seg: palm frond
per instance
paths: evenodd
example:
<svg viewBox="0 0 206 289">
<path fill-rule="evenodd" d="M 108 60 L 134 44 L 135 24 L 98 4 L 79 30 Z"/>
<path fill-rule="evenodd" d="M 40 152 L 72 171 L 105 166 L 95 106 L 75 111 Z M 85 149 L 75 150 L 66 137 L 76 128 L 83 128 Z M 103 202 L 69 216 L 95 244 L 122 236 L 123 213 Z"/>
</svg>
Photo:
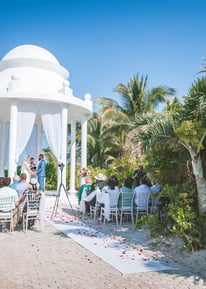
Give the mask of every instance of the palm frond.
<svg viewBox="0 0 206 289">
<path fill-rule="evenodd" d="M 145 113 L 147 114 L 140 115 L 136 117 L 135 122 L 135 123 L 138 127 L 138 131 L 136 135 L 136 138 L 137 142 L 141 141 L 145 149 L 151 147 L 155 142 L 160 140 L 161 138 L 161 142 L 166 142 L 170 139 L 176 139 L 176 137 L 174 133 L 174 122 L 171 116 L 167 113 Z"/>
</svg>

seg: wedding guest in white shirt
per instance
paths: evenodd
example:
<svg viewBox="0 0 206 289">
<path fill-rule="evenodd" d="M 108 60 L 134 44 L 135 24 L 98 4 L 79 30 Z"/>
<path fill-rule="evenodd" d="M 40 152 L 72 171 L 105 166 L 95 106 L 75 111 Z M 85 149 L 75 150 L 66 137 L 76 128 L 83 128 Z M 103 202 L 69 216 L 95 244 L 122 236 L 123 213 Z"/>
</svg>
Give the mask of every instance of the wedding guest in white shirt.
<svg viewBox="0 0 206 289">
<path fill-rule="evenodd" d="M 135 188 L 134 191 L 135 196 L 134 197 L 134 202 L 137 206 L 142 207 L 143 205 L 143 207 L 147 205 L 147 201 L 152 191 L 149 185 L 149 179 L 148 181 L 147 177 L 142 177 L 144 178 L 140 178 L 140 185 Z M 141 194 L 141 199 L 140 197 Z"/>
<path fill-rule="evenodd" d="M 110 221 L 110 208 L 116 206 L 119 196 L 119 188 L 117 184 L 117 180 L 116 176 L 111 176 L 108 180 L 108 181 L 107 185 L 106 185 L 101 188 L 99 188 L 99 187 L 95 190 L 85 199 L 87 201 L 85 202 L 90 202 L 95 199 L 100 205 L 100 208 L 102 205 L 105 209 L 105 219 L 108 221 Z"/>
</svg>

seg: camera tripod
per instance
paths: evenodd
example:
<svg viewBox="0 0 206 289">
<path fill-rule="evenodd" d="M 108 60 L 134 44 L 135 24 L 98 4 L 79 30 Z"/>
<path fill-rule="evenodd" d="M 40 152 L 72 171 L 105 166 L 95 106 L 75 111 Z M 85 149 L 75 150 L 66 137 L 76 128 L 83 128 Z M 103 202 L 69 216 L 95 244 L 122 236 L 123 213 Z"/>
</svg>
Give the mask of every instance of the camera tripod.
<svg viewBox="0 0 206 289">
<path fill-rule="evenodd" d="M 59 203 L 60 196 L 61 192 L 61 189 L 63 189 L 67 198 L 73 214 L 75 216 L 74 210 L 73 209 L 67 192 L 66 191 L 65 185 L 63 184 L 62 179 L 62 174 L 64 166 L 64 164 L 62 163 L 59 165 L 58 165 L 60 169 L 61 175 L 61 183 L 60 181 L 59 187 L 57 191 L 56 199 L 53 207 L 51 217 L 50 219 L 52 219 L 54 215 L 55 217 L 56 215 Z"/>
</svg>

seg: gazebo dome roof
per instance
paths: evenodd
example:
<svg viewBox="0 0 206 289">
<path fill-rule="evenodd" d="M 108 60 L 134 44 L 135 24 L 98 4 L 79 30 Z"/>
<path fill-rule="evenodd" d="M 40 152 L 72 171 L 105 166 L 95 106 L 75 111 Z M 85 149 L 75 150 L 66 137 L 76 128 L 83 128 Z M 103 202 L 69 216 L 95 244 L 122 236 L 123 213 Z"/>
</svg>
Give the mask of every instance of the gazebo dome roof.
<svg viewBox="0 0 206 289">
<path fill-rule="evenodd" d="M 38 46 L 34 45 L 27 44 L 25 45 L 18 46 L 9 51 L 3 58 L 2 61 L 4 60 L 15 59 L 34 59 L 47 61 L 59 65 L 59 63 L 55 56 L 47 50 Z"/>
<path fill-rule="evenodd" d="M 83 119 L 87 115 L 92 115 L 92 105 L 91 96 L 87 94 L 85 95 L 84 100 L 74 96 L 68 80 L 69 73 L 58 61 L 52 53 L 41 47 L 34 45 L 24 44 L 11 49 L 3 58 L 0 62 L 0 121 L 3 119 L 9 122 L 9 112 L 10 102 L 14 100 L 20 104 L 21 102 L 27 105 L 36 111 L 39 118 L 40 114 L 40 103 L 54 103 L 61 106 L 64 105 L 69 107 L 69 114 L 68 118 L 75 120 Z"/>
</svg>

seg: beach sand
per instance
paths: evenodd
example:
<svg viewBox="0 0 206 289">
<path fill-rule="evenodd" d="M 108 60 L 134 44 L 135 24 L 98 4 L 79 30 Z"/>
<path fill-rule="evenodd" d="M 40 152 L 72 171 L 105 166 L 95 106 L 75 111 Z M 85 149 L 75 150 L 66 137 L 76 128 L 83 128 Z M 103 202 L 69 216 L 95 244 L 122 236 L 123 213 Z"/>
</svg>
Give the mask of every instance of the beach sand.
<svg viewBox="0 0 206 289">
<path fill-rule="evenodd" d="M 81 217 L 81 220 L 93 228 L 111 236 L 123 236 L 128 244 L 142 251 L 144 255 L 155 258 L 161 262 L 175 269 L 175 270 L 148 272 L 123 275 L 104 261 L 57 230 L 50 224 L 46 222 L 44 232 L 38 232 L 38 224 L 31 230 L 25 233 L 19 227 L 17 232 L 11 233 L 0 233 L 1 254 L 0 271 L 0 288 L 5 289 L 11 289 L 15 288 L 22 289 L 52 288 L 67 289 L 88 289 L 124 288 L 133 289 L 172 289 L 176 288 L 180 289 L 191 289 L 195 288 L 200 289 L 206 288 L 206 275 L 205 271 L 206 263 L 206 252 L 205 250 L 191 254 L 182 251 L 180 242 L 176 238 L 168 239 L 162 238 L 151 240 L 149 233 L 146 229 L 137 230 L 132 224 L 126 222 L 118 226 L 114 223 L 103 224 L 86 217 Z M 64 205 L 63 210 L 69 213 L 72 213 L 71 209 Z M 74 208 L 75 215 L 77 213 L 76 207 Z"/>
</svg>

